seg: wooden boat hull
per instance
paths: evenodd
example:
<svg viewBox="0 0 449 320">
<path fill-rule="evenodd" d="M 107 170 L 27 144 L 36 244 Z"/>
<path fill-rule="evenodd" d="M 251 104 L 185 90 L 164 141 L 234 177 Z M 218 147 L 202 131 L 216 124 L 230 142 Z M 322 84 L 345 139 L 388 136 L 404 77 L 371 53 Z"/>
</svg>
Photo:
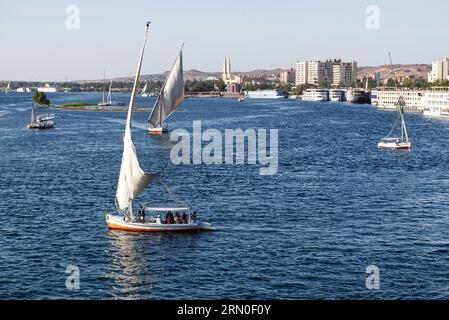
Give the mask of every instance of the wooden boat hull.
<svg viewBox="0 0 449 320">
<path fill-rule="evenodd" d="M 146 223 L 142 223 L 128 222 L 124 221 L 124 217 L 122 216 L 107 214 L 105 214 L 105 217 L 108 228 L 112 230 L 118 230 L 136 232 L 198 232 L 217 231 L 211 224 L 203 222 L 198 222 L 187 224 L 168 224 Z"/>
</svg>

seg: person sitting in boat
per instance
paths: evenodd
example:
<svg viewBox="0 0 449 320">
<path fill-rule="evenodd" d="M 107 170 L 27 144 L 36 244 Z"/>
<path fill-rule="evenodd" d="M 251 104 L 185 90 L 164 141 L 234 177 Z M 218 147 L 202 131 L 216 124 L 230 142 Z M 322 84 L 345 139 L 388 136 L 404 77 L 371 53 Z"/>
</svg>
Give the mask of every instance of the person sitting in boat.
<svg viewBox="0 0 449 320">
<path fill-rule="evenodd" d="M 180 224 L 181 222 L 181 217 L 179 213 L 180 212 L 176 212 L 174 220 L 175 224 Z"/>
<path fill-rule="evenodd" d="M 145 221 L 145 208 L 141 206 L 140 210 L 139 211 L 139 218 L 141 223 L 144 223 Z"/>
<path fill-rule="evenodd" d="M 161 218 L 160 214 L 158 214 L 156 220 L 156 224 L 161 224 Z"/>
<path fill-rule="evenodd" d="M 169 210 L 166 215 L 165 222 L 166 224 L 170 224 L 170 217 L 171 213 Z"/>
<path fill-rule="evenodd" d="M 197 220 L 197 214 L 198 213 L 194 212 L 193 213 L 191 216 L 191 221 L 194 222 Z"/>
<path fill-rule="evenodd" d="M 182 215 L 181 222 L 183 224 L 188 224 L 188 219 L 186 214 L 185 211 Z"/>
</svg>

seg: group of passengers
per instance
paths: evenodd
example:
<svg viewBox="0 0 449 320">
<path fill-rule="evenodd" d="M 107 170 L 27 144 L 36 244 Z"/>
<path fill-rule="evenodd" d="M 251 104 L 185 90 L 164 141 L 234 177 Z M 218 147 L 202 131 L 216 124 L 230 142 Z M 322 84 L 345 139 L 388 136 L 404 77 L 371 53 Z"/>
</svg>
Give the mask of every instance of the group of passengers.
<svg viewBox="0 0 449 320">
<path fill-rule="evenodd" d="M 164 223 L 167 224 L 187 224 L 195 222 L 197 219 L 197 214 L 198 213 L 194 212 L 190 215 L 190 217 L 185 213 L 187 212 L 183 212 L 182 215 L 178 212 L 177 211 L 174 215 L 171 211 L 168 211 L 165 218 Z M 141 223 L 145 223 L 145 209 L 146 208 L 142 207 L 139 211 L 139 220 Z M 162 220 L 159 214 L 156 219 L 150 219 L 152 223 L 153 222 L 160 224 L 162 223 Z"/>
<path fill-rule="evenodd" d="M 165 222 L 165 224 L 189 224 L 189 222 L 194 222 L 195 220 L 196 222 L 196 212 L 192 212 L 194 213 L 190 216 L 190 221 L 189 221 L 189 217 L 187 216 L 186 212 L 183 212 L 182 215 L 178 212 L 177 211 L 174 215 L 171 211 L 168 211 L 166 215 Z"/>
</svg>

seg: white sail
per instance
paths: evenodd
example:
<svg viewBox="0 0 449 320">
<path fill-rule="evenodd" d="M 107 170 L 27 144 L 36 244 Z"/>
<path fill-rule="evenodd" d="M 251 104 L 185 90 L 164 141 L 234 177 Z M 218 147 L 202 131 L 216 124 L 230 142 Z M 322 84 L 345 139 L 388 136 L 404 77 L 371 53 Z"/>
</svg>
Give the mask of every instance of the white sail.
<svg viewBox="0 0 449 320">
<path fill-rule="evenodd" d="M 111 90 L 112 88 L 112 80 L 111 78 L 110 83 L 107 99 L 107 103 L 109 104 L 112 104 Z"/>
<path fill-rule="evenodd" d="M 118 210 L 123 211 L 127 209 L 131 210 L 130 206 L 131 200 L 132 202 L 157 175 L 146 173 L 140 167 L 136 153 L 135 147 L 132 141 L 131 132 L 131 128 L 132 110 L 134 105 L 136 92 L 138 87 L 141 68 L 149 27 L 149 23 L 147 23 L 145 33 L 145 39 L 143 45 L 136 75 L 133 89 L 129 105 L 127 118 L 124 137 L 123 136 L 124 147 L 120 172 L 116 195 L 116 203 Z"/>
<path fill-rule="evenodd" d="M 164 85 L 161 90 L 148 121 L 152 127 L 160 127 L 162 122 L 166 119 L 181 105 L 184 100 L 184 86 L 183 73 L 182 48 Z"/>
<path fill-rule="evenodd" d="M 143 95 L 146 94 L 148 84 L 147 82 L 142 90 L 141 94 Z"/>
<path fill-rule="evenodd" d="M 12 82 L 9 82 L 6 88 L 5 93 L 8 93 L 10 91 L 11 83 Z"/>
</svg>

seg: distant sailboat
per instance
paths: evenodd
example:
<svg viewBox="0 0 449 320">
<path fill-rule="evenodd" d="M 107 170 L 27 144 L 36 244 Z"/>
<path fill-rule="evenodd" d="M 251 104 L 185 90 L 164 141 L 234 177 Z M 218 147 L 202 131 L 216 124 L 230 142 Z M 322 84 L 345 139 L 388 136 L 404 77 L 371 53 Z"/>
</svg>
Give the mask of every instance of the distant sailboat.
<svg viewBox="0 0 449 320">
<path fill-rule="evenodd" d="M 153 180 L 157 178 L 158 174 L 150 173 L 146 173 L 141 169 L 131 135 L 131 125 L 133 109 L 139 83 L 141 69 L 150 22 L 146 24 L 145 35 L 129 105 L 124 136 L 123 139 L 124 146 L 118 184 L 116 194 L 116 205 L 118 214 L 109 214 L 106 210 L 105 217 L 108 228 L 112 229 L 141 232 L 184 232 L 213 231 L 214 229 L 210 224 L 197 220 L 190 207 L 184 206 L 180 207 L 140 206 L 139 214 L 135 215 L 133 211 L 133 202 Z M 171 213 L 173 212 L 179 212 L 183 213 L 183 218 L 175 220 Z M 160 213 L 167 213 L 167 218 L 165 223 L 161 220 Z M 156 217 L 150 216 L 146 218 L 146 213 L 159 213 Z M 171 193 L 175 201 L 176 197 Z"/>
<path fill-rule="evenodd" d="M 48 129 L 53 128 L 55 124 L 53 120 L 56 118 L 53 114 L 45 114 L 36 116 L 35 111 L 34 104 L 32 100 L 31 116 L 31 120 L 29 124 L 26 126 L 30 129 Z"/>
<path fill-rule="evenodd" d="M 388 136 L 382 139 L 378 144 L 378 148 L 389 150 L 409 150 L 412 148 L 411 143 L 408 136 L 408 133 L 405 121 L 404 116 L 405 101 L 403 96 L 400 96 L 398 101 L 396 105 L 399 115 L 400 121 L 400 125 L 401 137 L 389 137 L 391 133 L 395 130 L 395 125 Z M 396 91 L 398 91 L 396 80 L 395 72 L 391 57 L 391 54 L 389 54 L 393 75 Z"/>
<path fill-rule="evenodd" d="M 167 77 L 158 97 L 148 120 L 149 124 L 149 133 L 162 133 L 167 131 L 167 127 L 163 127 L 162 122 L 168 118 L 184 101 L 184 87 L 183 72 L 182 47 L 170 72 Z"/>
<path fill-rule="evenodd" d="M 148 83 L 147 82 L 142 90 L 141 95 L 143 97 L 148 97 L 149 95 L 147 92 Z"/>
<path fill-rule="evenodd" d="M 155 97 L 156 95 L 152 93 L 148 93 L 147 90 L 148 92 L 148 82 L 146 82 L 146 83 L 143 89 L 142 88 L 141 96 L 144 97 Z"/>
<path fill-rule="evenodd" d="M 8 93 L 10 90 L 11 86 L 11 82 L 9 82 L 5 90 L 5 93 Z"/>
<path fill-rule="evenodd" d="M 102 102 L 98 103 L 98 106 L 124 106 L 124 103 L 113 103 L 112 98 L 111 89 L 112 91 L 112 82 L 113 84 L 112 78 L 110 81 L 108 93 L 106 100 L 105 99 L 105 87 L 103 87 L 103 97 Z"/>
</svg>

